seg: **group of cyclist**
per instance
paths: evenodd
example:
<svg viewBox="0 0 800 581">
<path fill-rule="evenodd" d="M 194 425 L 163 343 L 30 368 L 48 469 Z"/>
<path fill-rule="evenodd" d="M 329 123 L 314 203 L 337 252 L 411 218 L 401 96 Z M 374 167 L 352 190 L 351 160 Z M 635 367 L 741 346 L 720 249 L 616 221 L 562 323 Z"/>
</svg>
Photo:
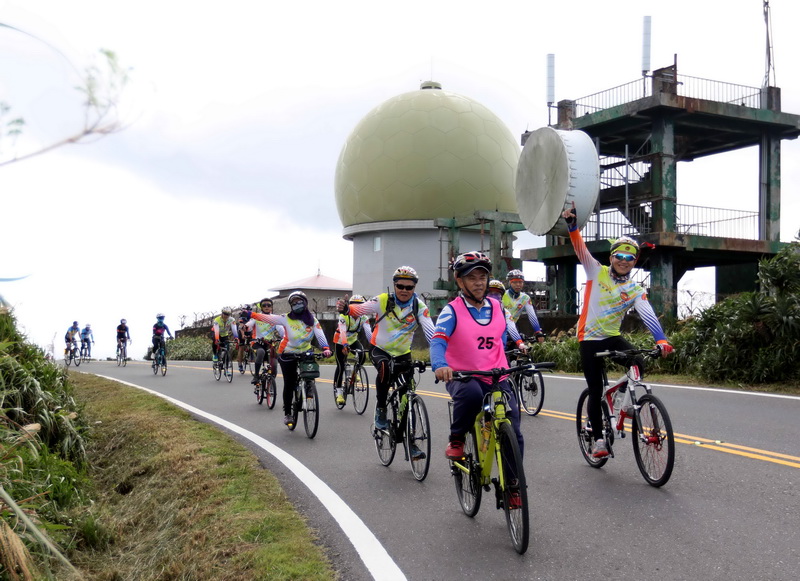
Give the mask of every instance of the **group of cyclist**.
<svg viewBox="0 0 800 581">
<path fill-rule="evenodd" d="M 87 356 L 91 358 L 91 345 L 95 343 L 90 323 L 81 329 L 77 321 L 74 321 L 65 334 L 65 355 L 68 354 L 69 350 L 77 346 L 77 338 L 79 337 L 81 341 L 81 349 L 86 348 Z M 156 314 L 156 321 L 153 326 L 152 343 L 153 354 L 164 345 L 165 335 L 173 337 L 169 328 L 164 322 L 166 316 L 162 313 Z M 116 342 L 117 350 L 121 349 L 128 343 L 132 343 L 129 327 L 126 318 L 121 318 L 119 324 L 116 328 Z"/>
<path fill-rule="evenodd" d="M 91 326 L 88 322 L 82 330 L 80 327 L 78 321 L 73 321 L 72 325 L 67 330 L 65 336 L 65 357 L 69 354 L 70 350 L 77 348 L 77 342 L 80 338 L 81 346 L 81 353 L 85 352 L 88 358 L 91 358 L 91 347 L 94 342 L 94 338 Z"/>
</svg>

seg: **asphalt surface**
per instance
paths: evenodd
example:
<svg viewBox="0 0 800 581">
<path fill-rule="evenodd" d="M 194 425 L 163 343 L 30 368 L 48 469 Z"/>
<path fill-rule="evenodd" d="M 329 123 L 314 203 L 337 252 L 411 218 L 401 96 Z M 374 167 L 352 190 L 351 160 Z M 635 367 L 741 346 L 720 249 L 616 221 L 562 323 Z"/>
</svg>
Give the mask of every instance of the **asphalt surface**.
<svg viewBox="0 0 800 581">
<path fill-rule="evenodd" d="M 278 403 L 273 411 L 256 402 L 248 376 L 236 375 L 231 384 L 214 380 L 209 362 L 171 362 L 167 376 L 153 375 L 147 362 L 131 362 L 124 369 L 111 362 L 90 362 L 79 369 L 125 381 L 150 389 L 230 422 L 228 432 L 238 426 L 267 441 L 269 452 L 237 433 L 281 481 L 288 495 L 313 527 L 345 580 L 404 578 L 413 580 L 512 579 L 561 580 L 594 578 L 680 580 L 795 580 L 800 569 L 800 469 L 799 418 L 800 398 L 655 385 L 654 390 L 669 410 L 676 436 L 676 463 L 670 482 L 656 490 L 640 476 L 629 441 L 617 441 L 614 457 L 601 469 L 593 469 L 581 458 L 575 433 L 575 406 L 584 384 L 581 378 L 545 374 L 546 394 L 543 410 L 537 417 L 522 417 L 533 538 L 525 555 L 514 552 L 502 515 L 486 493 L 478 516 L 469 519 L 461 512 L 443 452 L 449 431 L 446 391 L 429 370 L 418 382 L 431 418 L 433 443 L 430 473 L 424 482 L 415 481 L 400 449 L 390 467 L 380 466 L 370 433 L 374 389 L 365 415 L 356 415 L 350 402 L 341 412 L 335 408 L 332 393 L 333 368 L 324 366 L 317 383 L 320 394 L 320 426 L 315 440 L 307 439 L 301 423 L 293 433 L 282 424 L 280 376 Z M 321 485 L 349 509 L 331 514 L 318 496 Z M 278 458 L 286 452 L 311 472 L 299 475 Z M 353 520 L 361 522 L 372 535 L 353 534 Z"/>
</svg>

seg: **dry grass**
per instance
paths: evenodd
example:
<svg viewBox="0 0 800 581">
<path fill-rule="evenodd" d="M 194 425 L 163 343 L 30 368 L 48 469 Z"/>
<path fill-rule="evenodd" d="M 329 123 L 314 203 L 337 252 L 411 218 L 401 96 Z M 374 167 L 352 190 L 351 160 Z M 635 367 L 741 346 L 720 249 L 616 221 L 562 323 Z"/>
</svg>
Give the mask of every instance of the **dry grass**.
<svg viewBox="0 0 800 581">
<path fill-rule="evenodd" d="M 287 499 L 274 476 L 262 469 L 252 452 L 212 426 L 191 420 L 188 414 L 154 396 L 93 376 L 73 374 L 77 399 L 86 403 L 86 414 L 93 428 L 88 450 L 94 487 L 92 514 L 94 547 L 71 553 L 70 560 L 93 580 L 236 580 L 331 579 L 337 577 L 311 531 Z"/>
</svg>

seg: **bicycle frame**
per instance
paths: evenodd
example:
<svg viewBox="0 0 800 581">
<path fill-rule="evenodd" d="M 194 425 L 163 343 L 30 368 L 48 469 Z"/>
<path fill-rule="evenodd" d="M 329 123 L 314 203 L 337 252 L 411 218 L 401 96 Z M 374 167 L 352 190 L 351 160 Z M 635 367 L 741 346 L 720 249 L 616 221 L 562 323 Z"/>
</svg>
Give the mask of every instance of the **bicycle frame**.
<svg viewBox="0 0 800 581">
<path fill-rule="evenodd" d="M 625 438 L 625 419 L 632 419 L 634 415 L 638 418 L 639 411 L 641 407 L 638 403 L 638 399 L 636 395 L 636 388 L 643 388 L 647 394 L 651 394 L 652 390 L 647 384 L 643 383 L 639 369 L 636 365 L 632 365 L 627 368 L 626 373 L 614 385 L 609 387 L 609 383 L 605 369 L 603 370 L 604 386 L 603 399 L 608 407 L 611 426 L 615 437 Z M 623 400 L 617 410 L 614 405 L 615 396 L 623 386 L 627 386 Z M 625 402 L 630 402 L 630 406 L 633 408 L 634 414 L 629 415 Z M 609 356 L 612 352 L 600 352 L 597 356 Z"/>
</svg>

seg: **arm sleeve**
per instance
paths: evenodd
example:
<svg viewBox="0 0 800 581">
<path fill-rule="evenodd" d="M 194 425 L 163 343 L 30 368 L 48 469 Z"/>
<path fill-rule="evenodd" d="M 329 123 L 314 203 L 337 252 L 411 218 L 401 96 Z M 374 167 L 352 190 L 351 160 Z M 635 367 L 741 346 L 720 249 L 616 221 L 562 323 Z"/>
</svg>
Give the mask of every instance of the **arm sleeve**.
<svg viewBox="0 0 800 581">
<path fill-rule="evenodd" d="M 661 327 L 656 315 L 645 294 L 641 293 L 634 301 L 635 308 L 641 319 L 653 336 L 657 343 L 666 342 L 667 339 Z"/>
<path fill-rule="evenodd" d="M 370 324 L 368 318 L 365 317 L 363 321 L 362 329 L 366 337 L 367 343 L 369 343 L 373 332 Z"/>
<path fill-rule="evenodd" d="M 514 342 L 518 344 L 522 341 L 521 336 L 514 322 L 511 318 L 507 310 L 504 309 L 506 321 L 506 335 L 511 338 Z"/>
<path fill-rule="evenodd" d="M 575 229 L 576 230 L 570 230 L 569 235 L 575 251 L 578 258 L 585 270 L 588 279 L 593 279 L 601 269 L 601 264 L 592 256 L 585 244 L 579 230 Z"/>
<path fill-rule="evenodd" d="M 350 304 L 348 314 L 351 316 L 371 315 L 376 314 L 380 311 L 380 306 L 378 300 L 378 296 L 366 302 L 359 304 Z"/>
<path fill-rule="evenodd" d="M 439 368 L 447 366 L 446 356 L 445 355 L 450 336 L 454 330 L 456 318 L 451 307 L 448 305 L 443 308 L 438 317 L 434 332 L 430 342 L 431 367 L 434 371 Z"/>
<path fill-rule="evenodd" d="M 238 340 L 239 338 L 238 330 L 238 326 L 239 325 L 234 322 L 231 326 L 231 330 L 234 338 Z"/>
<path fill-rule="evenodd" d="M 541 328 L 533 305 L 532 296 L 529 302 L 526 303 L 525 307 L 525 311 L 527 315 L 529 321 L 531 325 L 535 332 L 541 332 Z"/>
<path fill-rule="evenodd" d="M 421 302 L 418 310 L 417 317 L 422 328 L 427 341 L 430 345 L 435 329 L 434 324 L 430 316 L 428 307 Z"/>
<path fill-rule="evenodd" d="M 319 345 L 323 349 L 329 349 L 328 343 L 323 331 L 318 321 L 315 318 L 314 327 L 314 333 Z"/>
</svg>

